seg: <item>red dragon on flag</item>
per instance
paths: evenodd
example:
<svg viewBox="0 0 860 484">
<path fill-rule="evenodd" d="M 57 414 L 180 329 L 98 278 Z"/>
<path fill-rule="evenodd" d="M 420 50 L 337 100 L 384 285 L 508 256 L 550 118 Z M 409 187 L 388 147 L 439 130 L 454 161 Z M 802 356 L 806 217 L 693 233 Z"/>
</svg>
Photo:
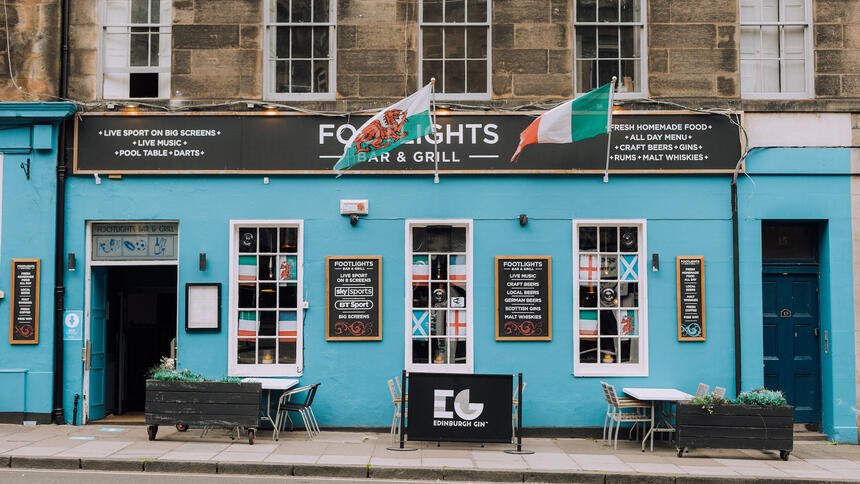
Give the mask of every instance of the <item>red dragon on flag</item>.
<svg viewBox="0 0 860 484">
<path fill-rule="evenodd" d="M 389 109 L 383 114 L 384 124 L 378 119 L 372 120 L 372 122 L 363 128 L 355 139 L 353 144 L 357 152 L 368 152 L 372 150 L 378 150 L 384 148 L 397 141 L 407 136 L 409 132 L 402 132 L 402 129 L 408 115 L 407 111 L 396 109 Z"/>
</svg>

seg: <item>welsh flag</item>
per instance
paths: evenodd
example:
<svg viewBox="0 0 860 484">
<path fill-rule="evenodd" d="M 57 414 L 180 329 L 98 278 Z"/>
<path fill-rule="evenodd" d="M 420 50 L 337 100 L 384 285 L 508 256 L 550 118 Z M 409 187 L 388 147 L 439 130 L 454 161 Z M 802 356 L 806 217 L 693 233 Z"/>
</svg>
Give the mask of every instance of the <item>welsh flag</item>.
<svg viewBox="0 0 860 484">
<path fill-rule="evenodd" d="M 593 137 L 608 132 L 611 115 L 613 83 L 608 83 L 576 99 L 564 103 L 543 114 L 536 119 L 521 133 L 518 147 L 511 159 L 512 162 L 516 160 L 525 146 L 537 143 L 570 143 Z"/>
<path fill-rule="evenodd" d="M 432 132 L 432 125 L 430 117 L 430 101 L 432 89 L 432 84 L 428 84 L 408 97 L 386 108 L 362 125 L 347 142 L 342 156 L 332 169 L 339 172 L 389 151 L 408 141 L 424 136 Z"/>
</svg>

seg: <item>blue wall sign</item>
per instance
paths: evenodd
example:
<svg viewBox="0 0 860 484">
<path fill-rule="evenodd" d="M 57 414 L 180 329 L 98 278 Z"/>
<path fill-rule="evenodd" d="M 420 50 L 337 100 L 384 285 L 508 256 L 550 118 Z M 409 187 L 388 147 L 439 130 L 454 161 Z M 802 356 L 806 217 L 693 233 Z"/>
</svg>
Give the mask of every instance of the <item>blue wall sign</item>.
<svg viewBox="0 0 860 484">
<path fill-rule="evenodd" d="M 80 310 L 66 310 L 63 314 L 63 340 L 82 340 L 83 330 L 83 312 Z"/>
</svg>

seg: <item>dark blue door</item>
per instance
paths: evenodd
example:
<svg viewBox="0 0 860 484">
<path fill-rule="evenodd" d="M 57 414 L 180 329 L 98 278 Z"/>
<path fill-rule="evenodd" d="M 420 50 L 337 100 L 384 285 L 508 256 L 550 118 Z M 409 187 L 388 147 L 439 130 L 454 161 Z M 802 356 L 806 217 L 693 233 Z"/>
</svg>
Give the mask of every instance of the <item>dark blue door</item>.
<svg viewBox="0 0 860 484">
<path fill-rule="evenodd" d="M 105 349 L 106 317 L 106 294 L 107 268 L 95 266 L 92 270 L 92 292 L 90 325 L 89 386 L 89 409 L 88 420 L 98 420 L 105 417 Z"/>
<path fill-rule="evenodd" d="M 781 390 L 790 404 L 795 406 L 795 422 L 820 423 L 820 392 L 818 320 L 818 287 L 816 274 L 763 274 L 764 377 L 764 383 L 767 388 Z"/>
</svg>

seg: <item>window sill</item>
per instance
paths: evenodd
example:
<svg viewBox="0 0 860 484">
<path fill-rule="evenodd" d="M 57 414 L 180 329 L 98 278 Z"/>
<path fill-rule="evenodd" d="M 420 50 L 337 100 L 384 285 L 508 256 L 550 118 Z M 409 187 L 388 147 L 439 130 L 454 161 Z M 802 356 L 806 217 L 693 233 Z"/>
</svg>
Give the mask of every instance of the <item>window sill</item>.
<svg viewBox="0 0 860 484">
<path fill-rule="evenodd" d="M 256 364 L 254 365 L 231 365 L 228 374 L 232 377 L 301 377 L 302 373 L 298 366 L 294 364 L 285 364 L 281 365 L 273 364 Z"/>
<path fill-rule="evenodd" d="M 627 365 L 591 364 L 574 364 L 573 376 L 578 378 L 581 377 L 645 377 L 649 376 L 647 367 L 642 364 Z"/>
<path fill-rule="evenodd" d="M 473 366 L 472 364 L 411 364 L 406 366 L 406 370 L 410 372 L 446 373 L 459 374 L 470 374 L 474 373 Z"/>
</svg>

